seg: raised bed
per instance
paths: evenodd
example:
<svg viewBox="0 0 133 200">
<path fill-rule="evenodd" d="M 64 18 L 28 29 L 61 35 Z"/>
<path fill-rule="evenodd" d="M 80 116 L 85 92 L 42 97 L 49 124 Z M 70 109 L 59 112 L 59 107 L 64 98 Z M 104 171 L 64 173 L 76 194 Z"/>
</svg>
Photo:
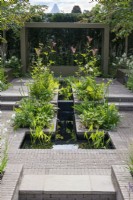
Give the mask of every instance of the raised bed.
<svg viewBox="0 0 133 200">
<path fill-rule="evenodd" d="M 53 71 L 54 72 L 54 76 L 57 77 L 63 76 L 62 77 L 74 76 L 77 71 L 78 73 L 78 66 L 50 66 L 52 72 Z"/>
<path fill-rule="evenodd" d="M 125 69 L 118 69 L 117 72 L 116 76 L 118 81 L 122 84 L 126 84 L 127 83 L 129 70 Z"/>
<path fill-rule="evenodd" d="M 116 199 L 121 200 L 132 200 L 133 198 L 133 178 L 130 173 L 127 165 L 113 165 L 111 169 L 111 173 L 112 179 L 115 189 L 117 193 L 115 194 L 117 194 Z"/>
</svg>

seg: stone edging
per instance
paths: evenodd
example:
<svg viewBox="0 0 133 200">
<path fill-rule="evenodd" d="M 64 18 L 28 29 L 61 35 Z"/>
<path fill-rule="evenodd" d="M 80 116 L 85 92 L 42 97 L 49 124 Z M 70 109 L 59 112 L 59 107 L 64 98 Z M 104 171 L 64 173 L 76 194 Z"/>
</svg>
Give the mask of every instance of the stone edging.
<svg viewBox="0 0 133 200">
<path fill-rule="evenodd" d="M 115 189 L 117 193 L 117 200 L 132 200 L 133 198 L 133 178 L 130 173 L 128 169 L 128 166 L 126 165 L 113 165 L 111 169 L 111 173 L 112 179 Z"/>
<path fill-rule="evenodd" d="M 1 194 L 2 200 L 18 200 L 19 184 L 20 186 L 21 179 L 23 172 L 23 166 L 20 164 L 11 164 L 7 165 L 7 166 L 5 170 L 5 173 L 1 183 Z"/>
</svg>

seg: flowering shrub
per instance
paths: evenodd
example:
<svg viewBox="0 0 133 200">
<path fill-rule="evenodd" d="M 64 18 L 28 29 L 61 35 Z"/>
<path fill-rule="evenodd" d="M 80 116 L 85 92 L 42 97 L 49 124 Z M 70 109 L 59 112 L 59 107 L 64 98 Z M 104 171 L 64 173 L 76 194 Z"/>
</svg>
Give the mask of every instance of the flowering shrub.
<svg viewBox="0 0 133 200">
<path fill-rule="evenodd" d="M 20 61 L 16 56 L 12 56 L 11 58 L 5 61 L 5 67 L 12 68 L 13 69 L 13 73 L 14 77 L 20 77 L 21 75 L 21 66 Z"/>
<path fill-rule="evenodd" d="M 114 62 L 112 64 L 114 67 L 128 69 L 133 69 L 133 56 L 132 55 L 128 57 L 127 56 L 125 52 L 121 57 L 116 57 Z"/>
<path fill-rule="evenodd" d="M 76 48 L 72 47 L 71 48 L 72 52 L 75 56 L 75 58 L 74 62 L 79 66 L 79 70 L 77 74 L 77 75 L 81 76 L 79 75 L 86 75 L 84 76 L 88 75 L 94 77 L 98 76 L 100 73 L 98 63 L 98 59 L 97 55 L 98 49 L 94 48 L 92 49 L 90 44 L 93 39 L 89 36 L 87 36 L 87 39 L 88 41 L 86 45 L 85 49 L 83 53 L 82 52 L 80 53 L 76 53 Z"/>
</svg>

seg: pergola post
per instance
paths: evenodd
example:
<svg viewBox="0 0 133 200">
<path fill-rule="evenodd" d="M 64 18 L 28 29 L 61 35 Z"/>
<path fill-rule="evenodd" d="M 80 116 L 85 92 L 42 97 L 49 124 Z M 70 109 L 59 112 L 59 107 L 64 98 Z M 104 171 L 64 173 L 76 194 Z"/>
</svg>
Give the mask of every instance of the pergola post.
<svg viewBox="0 0 133 200">
<path fill-rule="evenodd" d="M 21 29 L 21 42 L 20 40 L 21 44 L 21 56 L 22 70 L 23 73 L 26 73 L 28 64 L 28 29 L 24 27 Z"/>
<path fill-rule="evenodd" d="M 103 33 L 102 44 L 102 66 L 104 74 L 107 75 L 108 73 L 109 58 L 109 28 L 107 25 L 104 29 Z"/>
</svg>

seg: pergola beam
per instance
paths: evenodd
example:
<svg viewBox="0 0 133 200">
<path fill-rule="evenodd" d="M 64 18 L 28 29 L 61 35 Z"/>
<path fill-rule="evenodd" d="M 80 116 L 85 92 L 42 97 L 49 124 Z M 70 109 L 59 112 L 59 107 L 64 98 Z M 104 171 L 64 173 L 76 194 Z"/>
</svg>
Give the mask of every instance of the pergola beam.
<svg viewBox="0 0 133 200">
<path fill-rule="evenodd" d="M 25 24 L 25 28 L 72 28 L 70 29 L 77 28 L 95 28 L 100 29 L 109 27 L 108 26 L 108 25 L 97 23 L 87 23 L 71 22 L 30 22 Z"/>
</svg>

